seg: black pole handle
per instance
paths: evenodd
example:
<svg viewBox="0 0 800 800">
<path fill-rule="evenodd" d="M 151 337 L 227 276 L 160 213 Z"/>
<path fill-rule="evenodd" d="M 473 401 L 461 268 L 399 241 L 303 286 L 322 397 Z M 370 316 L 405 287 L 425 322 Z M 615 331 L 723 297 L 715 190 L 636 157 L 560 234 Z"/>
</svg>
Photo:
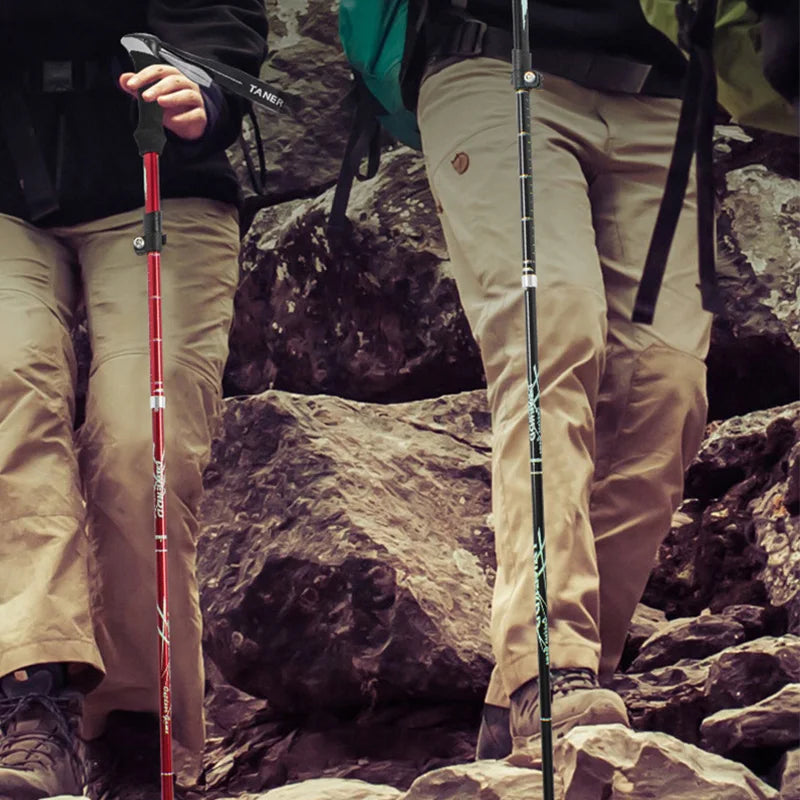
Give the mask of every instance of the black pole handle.
<svg viewBox="0 0 800 800">
<path fill-rule="evenodd" d="M 134 134 L 134 138 L 138 146 L 139 154 L 152 153 L 162 154 L 166 139 L 163 126 L 163 110 L 157 102 L 147 102 L 142 98 L 142 94 L 152 83 L 138 89 L 138 124 Z M 155 64 L 163 63 L 150 53 L 137 51 L 129 53 L 137 73 L 146 67 Z"/>
</svg>

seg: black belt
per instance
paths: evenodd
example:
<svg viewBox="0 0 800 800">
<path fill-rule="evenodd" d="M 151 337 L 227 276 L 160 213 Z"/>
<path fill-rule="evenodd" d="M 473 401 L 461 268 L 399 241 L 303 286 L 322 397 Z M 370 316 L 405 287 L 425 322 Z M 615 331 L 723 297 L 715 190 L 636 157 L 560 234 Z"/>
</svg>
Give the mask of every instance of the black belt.
<svg viewBox="0 0 800 800">
<path fill-rule="evenodd" d="M 114 84 L 115 59 L 108 58 L 100 60 L 81 60 L 77 59 L 65 60 L 44 60 L 24 65 L 21 70 L 21 81 L 24 88 L 33 93 L 56 93 L 88 91 L 99 88 L 111 88 Z"/>
<path fill-rule="evenodd" d="M 566 78 L 589 88 L 606 91 L 634 94 L 661 94 L 658 79 L 651 74 L 652 66 L 614 56 L 598 53 L 533 47 L 532 52 L 532 63 L 536 70 Z M 481 21 L 473 19 L 458 19 L 452 25 L 442 29 L 438 44 L 434 45 L 432 57 L 433 61 L 476 57 L 481 56 L 510 62 L 513 45 L 512 33 L 502 28 L 492 27 Z"/>
</svg>

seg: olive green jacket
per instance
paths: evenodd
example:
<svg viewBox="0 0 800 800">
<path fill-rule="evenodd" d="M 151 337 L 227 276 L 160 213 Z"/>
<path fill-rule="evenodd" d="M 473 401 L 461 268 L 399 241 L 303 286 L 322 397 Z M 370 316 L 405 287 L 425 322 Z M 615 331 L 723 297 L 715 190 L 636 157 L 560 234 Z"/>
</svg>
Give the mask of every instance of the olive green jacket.
<svg viewBox="0 0 800 800">
<path fill-rule="evenodd" d="M 767 82 L 762 69 L 759 17 L 748 5 L 746 0 L 718 0 L 714 44 L 714 57 L 716 70 L 719 102 L 737 122 L 781 133 L 798 136 L 797 113 Z M 679 26 L 676 11 L 678 0 L 640 0 L 643 11 L 649 23 L 663 32 L 674 42 L 678 43 Z"/>
</svg>

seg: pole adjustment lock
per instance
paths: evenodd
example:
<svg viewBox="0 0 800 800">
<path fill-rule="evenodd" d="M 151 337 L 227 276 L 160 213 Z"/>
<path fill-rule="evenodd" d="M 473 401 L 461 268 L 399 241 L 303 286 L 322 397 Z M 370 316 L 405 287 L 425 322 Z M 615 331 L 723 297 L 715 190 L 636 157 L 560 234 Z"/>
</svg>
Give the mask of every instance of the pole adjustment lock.
<svg viewBox="0 0 800 800">
<path fill-rule="evenodd" d="M 160 211 L 149 212 L 144 215 L 144 236 L 138 236 L 133 241 L 134 250 L 137 255 L 141 255 L 152 252 L 160 252 L 167 240 L 166 236 L 162 231 L 162 216 Z"/>
</svg>

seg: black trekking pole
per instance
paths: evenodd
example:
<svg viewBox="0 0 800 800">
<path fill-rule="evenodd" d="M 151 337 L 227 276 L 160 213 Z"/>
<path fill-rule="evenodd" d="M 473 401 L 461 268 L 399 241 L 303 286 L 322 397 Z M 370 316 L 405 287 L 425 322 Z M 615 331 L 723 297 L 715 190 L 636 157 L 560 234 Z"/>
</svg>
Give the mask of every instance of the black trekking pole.
<svg viewBox="0 0 800 800">
<path fill-rule="evenodd" d="M 163 374 L 161 292 L 161 252 L 167 238 L 162 232 L 159 160 L 166 142 L 161 108 L 155 101 L 147 102 L 141 97 L 146 86 L 138 91 L 139 120 L 133 136 L 143 159 L 145 203 L 144 235 L 134 240 L 135 253 L 147 256 L 150 375 L 150 403 L 152 423 L 154 475 L 154 520 L 157 596 L 157 627 L 159 646 L 159 722 L 161 799 L 174 800 L 170 624 L 168 594 L 166 499 L 166 468 L 164 422 L 166 399 Z M 131 34 L 122 39 L 137 72 L 152 64 L 170 62 L 198 85 L 211 86 L 210 73 L 215 75 L 222 87 L 249 98 L 274 110 L 282 110 L 286 105 L 285 99 L 270 87 L 245 73 L 180 51 L 170 51 L 155 37 L 148 34 Z M 202 68 L 192 65 L 191 58 L 200 61 Z"/>
<path fill-rule="evenodd" d="M 522 239 L 522 281 L 525 308 L 529 429 L 531 463 L 533 558 L 535 581 L 535 601 L 539 670 L 539 696 L 541 724 L 543 800 L 554 800 L 554 775 L 552 737 L 550 663 L 546 584 L 546 560 L 544 526 L 540 392 L 538 372 L 538 343 L 536 313 L 536 294 L 537 282 L 534 233 L 530 90 L 541 86 L 541 77 L 532 67 L 530 43 L 530 3 L 526 0 L 513 0 L 513 29 L 512 80 L 516 93 L 517 107 Z"/>
</svg>

